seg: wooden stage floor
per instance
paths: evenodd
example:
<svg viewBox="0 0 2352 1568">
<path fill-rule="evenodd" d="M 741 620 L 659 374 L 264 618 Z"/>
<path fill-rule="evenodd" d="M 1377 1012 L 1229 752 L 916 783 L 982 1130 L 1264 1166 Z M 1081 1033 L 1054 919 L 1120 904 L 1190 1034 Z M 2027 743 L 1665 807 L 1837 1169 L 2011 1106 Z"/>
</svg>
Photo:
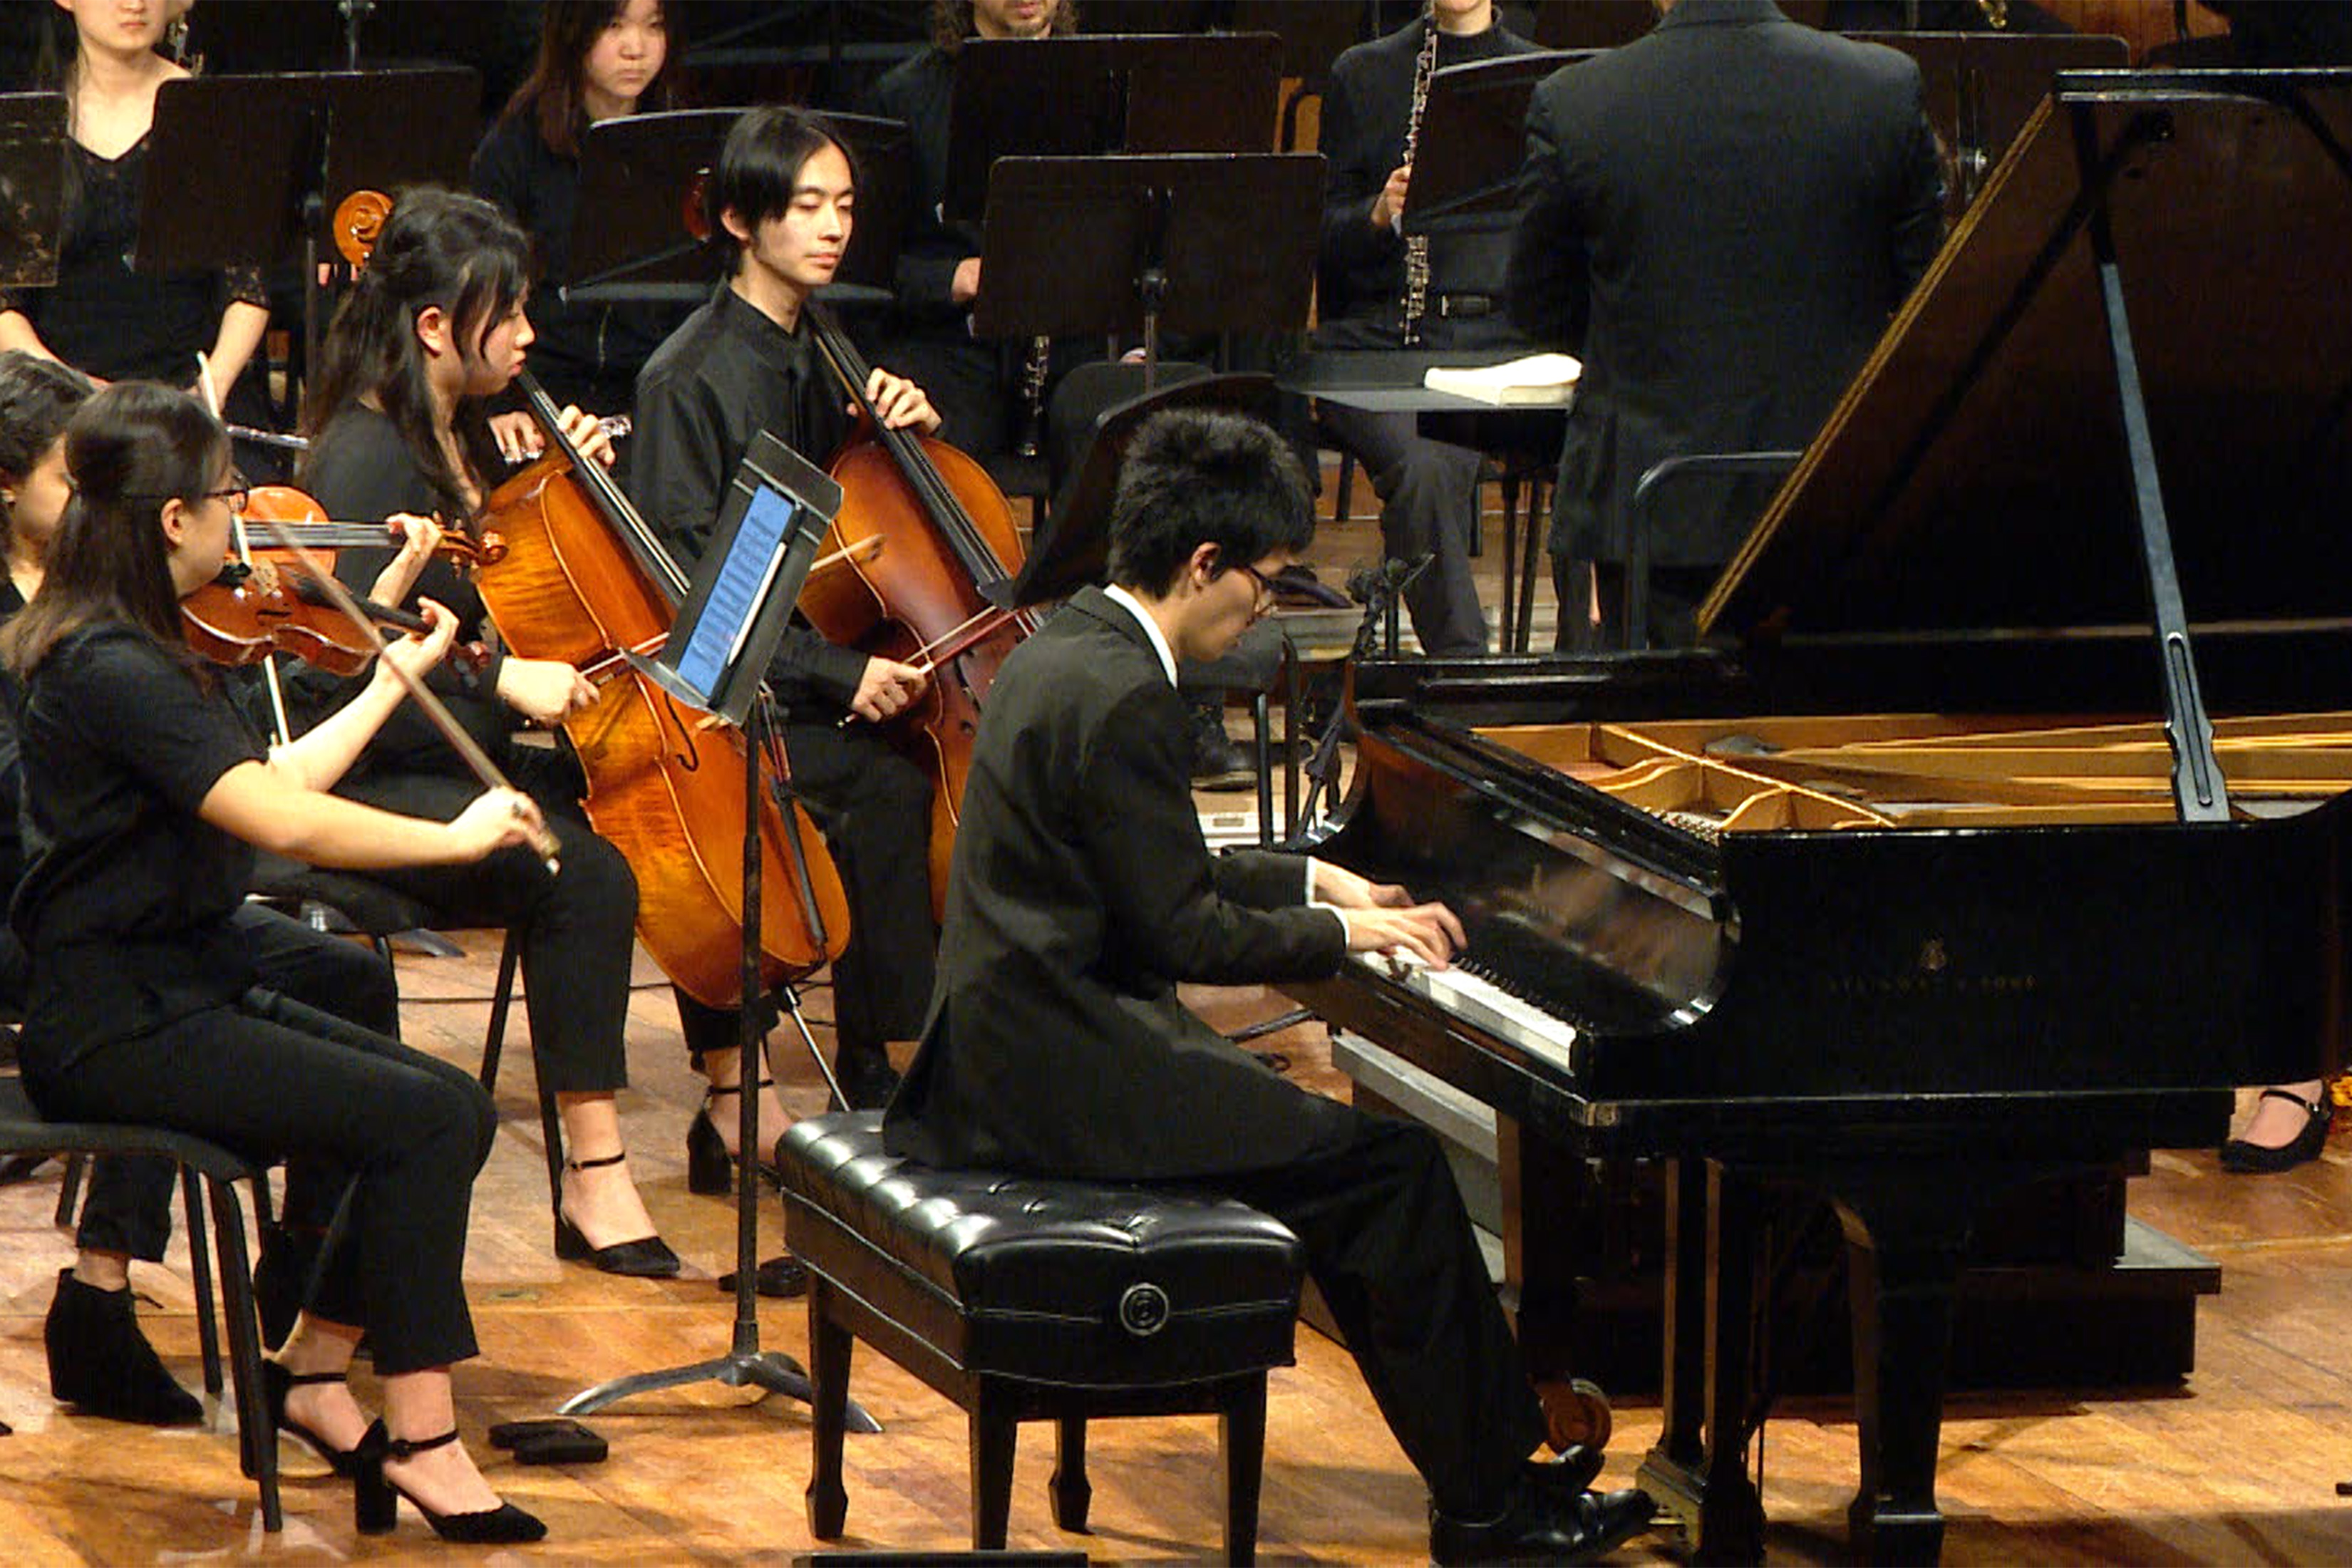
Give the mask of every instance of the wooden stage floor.
<svg viewBox="0 0 2352 1568">
<path fill-rule="evenodd" d="M 2319 1563 L 2352 1559 L 2352 1505 L 2332 1490 L 2352 1473 L 2352 1143 L 2290 1176 L 2223 1176 L 2210 1152 L 2159 1154 L 2134 1196 L 2140 1216 L 2224 1262 L 2224 1291 L 2201 1305 L 2199 1371 L 2186 1384 L 2134 1398 L 2055 1394 L 1956 1401 L 1944 1428 L 1941 1493 L 1949 1563 Z M 706 1384 L 625 1403 L 591 1419 L 613 1450 L 600 1466 L 526 1469 L 487 1451 L 482 1432 L 494 1420 L 546 1414 L 576 1390 L 618 1373 L 697 1363 L 729 1347 L 732 1301 L 712 1285 L 732 1248 L 732 1205 L 685 1192 L 682 1139 L 698 1101 L 667 985 L 639 959 L 624 1119 L 639 1186 L 689 1274 L 668 1283 L 617 1279 L 553 1260 L 525 1025 L 519 1011 L 499 1097 L 503 1127 L 476 1199 L 467 1277 L 485 1355 L 457 1373 L 462 1423 L 495 1484 L 551 1523 L 543 1545 L 465 1560 L 621 1563 L 784 1562 L 811 1548 L 803 1510 L 809 1441 L 802 1406 Z M 41 1321 L 70 1244 L 51 1226 L 55 1166 L 33 1182 L 0 1189 L 0 1563 L 440 1563 L 450 1556 L 410 1509 L 390 1538 L 356 1538 L 348 1490 L 289 1443 L 287 1531 L 265 1536 L 251 1487 L 237 1475 L 231 1413 L 215 1406 L 208 1429 L 163 1432 L 62 1415 L 47 1396 Z M 1297 1366 L 1273 1377 L 1261 1532 L 1265 1561 L 1382 1564 L 1425 1561 L 1424 1497 L 1343 1352 L 1302 1328 Z M 1090 1439 L 1094 1533 L 1061 1536 L 1045 1506 L 1051 1433 L 1033 1426 L 1024 1437 L 1011 1522 L 1014 1548 L 1082 1550 L 1099 1562 L 1211 1559 L 1220 1540 L 1222 1500 L 1213 1423 L 1203 1419 L 1102 1423 Z M 950 1549 L 968 1544 L 965 1429 L 961 1413 L 869 1352 L 859 1354 L 854 1390 L 887 1430 L 848 1444 L 849 1548 Z M 1850 1407 L 1826 1399 L 1784 1405 L 1766 1430 L 1764 1488 L 1776 1563 L 1841 1562 L 1856 1454 Z M 408 1037 L 470 1068 L 477 1065 L 498 948 L 493 933 L 466 933 L 464 959 L 401 958 Z M 185 1258 L 177 1237 L 168 1264 L 134 1272 L 150 1335 L 185 1384 L 198 1375 Z M 1654 1404 L 1620 1403 L 1607 1480 L 1624 1485 L 1658 1428 Z M 1309 1087 L 1340 1092 L 1319 1027 L 1270 1039 Z M 1315 555 L 1328 582 L 1378 551 L 1373 528 L 1361 523 L 1328 527 Z M 762 1344 L 806 1358 L 803 1305 L 762 1302 Z M 780 1038 L 776 1060 L 795 1113 L 822 1107 L 814 1068 Z M 1223 1027 L 1279 1011 L 1265 992 L 1196 993 Z M 1619 1562 L 1668 1559 L 1673 1538 L 1655 1534 L 1622 1548 Z M 1500 529 L 1490 527 L 1481 577 L 1494 603 Z M 1538 591 L 1538 646 L 1549 642 L 1549 582 Z M 761 1221 L 772 1252 L 782 1223 L 771 1201 Z M 1203 796 L 1202 806 L 1229 810 L 1247 797 Z M 830 995 L 815 989 L 811 1016 L 830 1016 Z"/>
<path fill-rule="evenodd" d="M 2339 1152 L 2287 1177 L 2226 1177 L 2209 1153 L 2161 1154 L 2137 1190 L 2136 1213 L 2225 1262 L 2224 1293 L 2203 1304 L 2198 1373 L 2184 1386 L 2133 1398 L 2054 1394 L 1957 1402 L 1945 1426 L 1942 1475 L 1948 1563 L 2326 1563 L 2352 1556 L 2352 1504 L 2332 1495 L 2337 1479 L 2352 1479 L 2352 1373 L 2341 1328 L 2352 1279 L 2352 1154 Z M 513 1558 L 567 1563 L 782 1562 L 811 1547 L 803 1510 L 808 1432 L 803 1407 L 708 1384 L 629 1401 L 591 1419 L 613 1448 L 603 1465 L 523 1469 L 482 1446 L 490 1421 L 546 1413 L 575 1390 L 613 1374 L 697 1362 L 726 1350 L 732 1310 L 711 1282 L 731 1241 L 731 1206 L 684 1191 L 682 1136 L 698 1101 L 667 987 L 641 959 L 632 1016 L 633 1086 L 623 1100 L 635 1171 L 663 1231 L 689 1262 L 688 1278 L 663 1283 L 617 1279 L 552 1259 L 528 1052 L 519 1036 L 499 1089 L 502 1131 L 476 1198 L 467 1282 L 486 1354 L 457 1372 L 463 1425 L 499 1487 L 550 1521 L 551 1540 Z M 391 1538 L 357 1539 L 348 1493 L 289 1443 L 287 1531 L 265 1536 L 251 1488 L 236 1473 L 232 1414 L 216 1406 L 208 1429 L 163 1432 L 63 1415 L 47 1395 L 41 1320 L 69 1245 L 49 1224 L 56 1182 L 51 1173 L 0 1191 L 0 1416 L 16 1430 L 0 1443 L 0 1552 L 9 1563 L 441 1561 L 445 1552 L 412 1510 Z M 1302 1328 L 1298 1364 L 1274 1376 L 1261 1538 L 1267 1561 L 1402 1563 L 1424 1560 L 1423 1495 L 1342 1352 Z M 1100 1562 L 1208 1559 L 1220 1541 L 1221 1493 L 1212 1422 L 1170 1419 L 1103 1424 L 1090 1443 L 1095 1533 L 1062 1537 L 1045 1507 L 1050 1431 L 1030 1427 L 1015 1484 L 1013 1547 L 1084 1550 Z M 887 1430 L 848 1445 L 849 1547 L 943 1550 L 969 1543 L 962 1415 L 869 1352 L 859 1355 L 855 1389 Z M 1776 1562 L 1839 1562 L 1855 1458 L 1850 1409 L 1826 1399 L 1785 1407 L 1767 1428 L 1765 1487 Z M 488 933 L 465 933 L 467 958 L 400 961 L 411 1037 L 469 1067 L 477 1062 L 497 945 Z M 184 1258 L 177 1239 L 167 1265 L 135 1271 L 149 1333 L 184 1384 L 196 1384 L 195 1337 Z M 1621 1403 L 1608 1478 L 1622 1485 L 1658 1427 L 1654 1404 Z M 805 1359 L 805 1311 L 798 1301 L 762 1303 L 762 1344 Z M 1305 1082 L 1337 1089 L 1319 1027 L 1276 1037 Z M 1242 990 L 1198 994 L 1227 1027 L 1278 1011 L 1270 994 Z M 813 1067 L 780 1054 L 791 1109 L 805 1114 L 822 1100 Z M 1658 1534 L 1623 1549 L 1622 1561 L 1663 1560 L 1672 1538 Z M 771 1201 L 761 1221 L 772 1249 L 781 1223 Z M 827 1016 L 830 997 L 817 989 L 808 1010 Z"/>
</svg>

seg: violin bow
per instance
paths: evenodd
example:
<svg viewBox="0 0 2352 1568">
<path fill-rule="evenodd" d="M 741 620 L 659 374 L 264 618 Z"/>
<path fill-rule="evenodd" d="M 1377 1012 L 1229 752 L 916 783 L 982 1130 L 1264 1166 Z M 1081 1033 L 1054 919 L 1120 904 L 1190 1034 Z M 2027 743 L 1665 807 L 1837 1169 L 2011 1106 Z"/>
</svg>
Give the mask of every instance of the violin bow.
<svg viewBox="0 0 2352 1568">
<path fill-rule="evenodd" d="M 409 695 L 486 788 L 514 789 L 495 763 L 424 682 L 395 661 L 387 664 Z M 280 548 L 287 549 L 337 608 L 366 631 L 381 657 L 389 641 L 344 584 L 275 520 L 257 520 Z M 543 828 L 531 844 L 551 875 L 560 874 L 556 840 Z"/>
<path fill-rule="evenodd" d="M 261 668 L 268 697 L 277 744 L 290 744 L 291 732 L 275 653 L 264 657 Z M 198 371 L 197 386 L 203 400 L 216 423 L 223 419 L 223 407 L 208 356 L 201 348 L 194 354 Z M 232 516 L 233 536 L 238 562 L 250 568 L 252 562 L 245 520 L 241 511 Z"/>
</svg>

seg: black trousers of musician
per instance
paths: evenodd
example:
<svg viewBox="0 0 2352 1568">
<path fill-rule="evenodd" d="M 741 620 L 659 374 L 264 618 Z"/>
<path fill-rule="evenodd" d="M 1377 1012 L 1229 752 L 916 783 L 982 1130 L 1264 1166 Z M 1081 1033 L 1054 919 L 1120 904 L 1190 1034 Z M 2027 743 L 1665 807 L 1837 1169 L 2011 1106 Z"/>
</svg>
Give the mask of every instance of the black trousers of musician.
<svg viewBox="0 0 2352 1568">
<path fill-rule="evenodd" d="M 795 790 L 821 830 L 844 886 L 851 923 L 847 945 L 832 968 L 837 1062 L 861 1054 L 882 1059 L 887 1042 L 918 1037 L 927 1011 L 935 971 L 938 937 L 929 885 L 932 788 L 930 779 L 871 724 L 823 716 L 783 725 L 783 740 Z M 696 1053 L 736 1048 L 739 1039 L 736 1014 L 705 1007 L 680 993 L 677 1000 L 686 1043 Z"/>
<path fill-rule="evenodd" d="M 1482 655 L 1487 651 L 1487 628 L 1472 571 L 1469 548 L 1476 520 L 1477 483 L 1484 458 L 1475 450 L 1421 437 L 1414 414 L 1374 413 L 1324 402 L 1317 416 L 1333 439 L 1357 458 L 1382 502 L 1381 525 L 1386 556 L 1409 561 L 1429 555 L 1432 563 L 1403 593 L 1413 628 L 1425 652 L 1434 655 Z"/>
<path fill-rule="evenodd" d="M 274 910 L 248 904 L 230 918 L 245 937 L 261 988 L 381 1037 L 398 1037 L 398 991 L 391 969 L 370 949 L 341 937 L 328 935 Z M 157 1156 L 102 1158 L 96 1163 L 76 1238 L 79 1247 L 160 1262 L 170 1236 L 177 1173 L 173 1163 Z M 295 1230 L 324 1233 L 343 1189 L 341 1173 L 311 1163 L 290 1171 L 282 1222 Z"/>
<path fill-rule="evenodd" d="M 535 853 L 512 847 L 470 865 L 404 868 L 367 873 L 429 906 L 437 921 L 461 927 L 507 927 L 519 931 L 526 1005 L 540 1083 L 550 1093 L 601 1093 L 626 1087 L 625 1027 L 637 907 L 636 879 L 620 851 L 588 826 L 578 803 L 585 787 L 575 762 L 565 752 L 518 749 L 508 769 L 513 784 L 535 798 L 557 840 L 560 872 L 551 876 Z M 371 772 L 339 786 L 338 793 L 395 812 L 441 821 L 454 820 L 481 791 L 474 780 L 436 773 Z"/>
<path fill-rule="evenodd" d="M 325 1265 L 311 1310 L 331 1321 L 365 1325 L 378 1372 L 392 1374 L 442 1366 L 477 1353 L 461 1279 L 472 1184 L 491 1147 L 496 1123 L 491 1100 L 465 1070 L 257 987 L 235 1006 L 208 1008 L 144 1035 L 93 1047 L 62 1072 L 27 1053 L 26 1086 L 46 1116 L 167 1127 L 289 1164 L 290 1177 L 340 1188 L 346 1174 L 353 1183 L 350 1226 Z"/>
<path fill-rule="evenodd" d="M 1355 1112 L 1352 1138 L 1332 1153 L 1287 1164 L 1174 1184 L 1224 1193 L 1282 1221 L 1301 1238 L 1309 1268 L 1385 1419 L 1441 1510 L 1465 1520 L 1493 1518 L 1506 1507 L 1521 1465 L 1545 1437 L 1547 1427 L 1438 1138 L 1419 1124 Z"/>
</svg>

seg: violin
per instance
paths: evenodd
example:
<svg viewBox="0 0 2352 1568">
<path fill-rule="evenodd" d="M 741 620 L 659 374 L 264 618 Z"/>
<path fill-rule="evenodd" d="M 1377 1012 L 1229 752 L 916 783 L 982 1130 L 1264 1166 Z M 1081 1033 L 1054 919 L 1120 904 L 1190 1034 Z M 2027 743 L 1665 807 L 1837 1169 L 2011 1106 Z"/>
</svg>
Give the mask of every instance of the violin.
<svg viewBox="0 0 2352 1568">
<path fill-rule="evenodd" d="M 370 625 L 356 621 L 320 589 L 306 573 L 280 571 L 274 562 L 226 562 L 218 576 L 181 600 L 183 627 L 189 647 L 212 662 L 234 668 L 257 664 L 275 654 L 286 654 L 338 677 L 356 675 L 377 652 L 381 642 Z M 354 602 L 371 621 L 419 635 L 431 629 L 425 617 L 360 598 Z M 451 648 L 449 660 L 477 671 L 487 664 L 489 653 L 478 643 Z"/>
<path fill-rule="evenodd" d="M 244 516 L 247 521 L 268 521 L 280 526 L 274 530 L 311 552 L 329 552 L 341 548 L 384 548 L 393 542 L 383 522 L 359 522 L 331 520 L 317 500 L 295 486 L 262 485 L 249 488 Z M 445 532 L 433 553 L 469 568 L 493 564 L 503 558 L 507 549 L 501 536 L 494 531 L 475 536 L 453 531 Z M 331 565 L 332 555 L 322 556 Z"/>
</svg>

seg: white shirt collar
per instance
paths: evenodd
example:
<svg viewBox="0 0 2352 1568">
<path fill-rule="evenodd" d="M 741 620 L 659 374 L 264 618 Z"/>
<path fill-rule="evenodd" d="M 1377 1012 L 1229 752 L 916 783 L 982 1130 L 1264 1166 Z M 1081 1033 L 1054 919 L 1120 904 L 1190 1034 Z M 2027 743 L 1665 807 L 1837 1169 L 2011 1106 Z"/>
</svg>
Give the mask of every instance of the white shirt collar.
<svg viewBox="0 0 2352 1568">
<path fill-rule="evenodd" d="M 1157 654 L 1166 677 L 1172 688 L 1178 681 L 1176 662 L 1172 651 L 1157 622 L 1137 598 L 1124 587 L 1114 584 L 1105 587 L 1106 595 L 1127 610 L 1139 622 Z"/>
</svg>

